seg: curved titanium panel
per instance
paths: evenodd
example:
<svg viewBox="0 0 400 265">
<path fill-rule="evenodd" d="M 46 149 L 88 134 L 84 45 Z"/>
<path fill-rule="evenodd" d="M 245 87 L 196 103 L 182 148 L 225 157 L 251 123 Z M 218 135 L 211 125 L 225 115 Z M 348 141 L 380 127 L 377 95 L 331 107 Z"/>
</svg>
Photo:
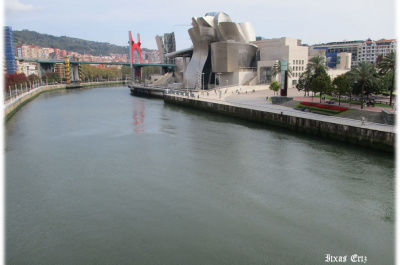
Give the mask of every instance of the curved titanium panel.
<svg viewBox="0 0 400 265">
<path fill-rule="evenodd" d="M 197 19 L 197 23 L 198 22 L 200 26 L 209 27 L 213 27 L 214 25 L 214 17 L 208 16 L 204 17 L 201 17 Z"/>
<path fill-rule="evenodd" d="M 215 42 L 211 44 L 211 63 L 213 72 L 233 72 L 238 71 L 243 68 L 256 67 L 256 57 L 257 47 L 253 44 L 233 42 L 229 41 L 222 42 Z"/>
<path fill-rule="evenodd" d="M 232 22 L 229 16 L 226 14 L 222 12 L 219 12 L 217 16 L 214 17 L 214 27 L 215 27 L 218 40 L 221 41 L 225 40 L 220 31 L 219 27 L 219 23 L 224 22 Z"/>
<path fill-rule="evenodd" d="M 195 42 L 193 48 L 193 54 L 191 59 L 186 69 L 184 80 L 186 88 L 195 88 L 195 84 L 196 76 L 198 72 L 202 73 L 203 71 L 204 66 L 208 57 L 209 51 L 209 42 L 207 41 L 202 41 L 198 42 Z"/>
<path fill-rule="evenodd" d="M 239 27 L 240 27 L 244 35 L 244 36 L 248 42 L 255 41 L 256 41 L 256 37 L 255 30 L 252 24 L 248 22 L 242 22 L 244 23 L 239 23 Z"/>
<path fill-rule="evenodd" d="M 237 42 L 242 42 L 247 43 L 247 41 L 241 29 L 238 25 L 237 23 L 231 22 L 223 22 L 219 23 L 219 28 L 222 35 L 225 40 L 233 40 Z"/>
<path fill-rule="evenodd" d="M 200 29 L 198 27 L 194 27 L 190 29 L 189 28 L 188 32 L 192 42 L 194 43 L 200 41 Z"/>
</svg>

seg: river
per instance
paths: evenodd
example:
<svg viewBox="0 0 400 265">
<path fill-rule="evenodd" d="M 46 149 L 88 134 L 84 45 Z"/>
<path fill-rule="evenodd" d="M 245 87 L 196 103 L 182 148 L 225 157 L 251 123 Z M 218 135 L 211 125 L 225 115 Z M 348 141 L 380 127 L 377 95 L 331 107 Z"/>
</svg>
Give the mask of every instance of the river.
<svg viewBox="0 0 400 265">
<path fill-rule="evenodd" d="M 240 120 L 166 104 L 161 99 L 150 99 L 131 96 L 127 87 L 103 87 L 87 89 L 66 90 L 44 93 L 21 109 L 5 124 L 6 264 L 231 264 L 325 264 L 326 259 L 346 260 L 346 264 L 353 264 L 352 259 L 367 260 L 367 264 L 394 264 L 395 216 L 395 160 L 393 155 L 303 135 Z"/>
</svg>

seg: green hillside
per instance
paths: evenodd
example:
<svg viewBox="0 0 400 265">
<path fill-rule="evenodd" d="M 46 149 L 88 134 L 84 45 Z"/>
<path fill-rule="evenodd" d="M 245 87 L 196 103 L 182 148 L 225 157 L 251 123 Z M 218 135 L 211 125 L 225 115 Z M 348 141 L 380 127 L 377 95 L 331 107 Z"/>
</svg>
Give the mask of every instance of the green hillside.
<svg viewBox="0 0 400 265">
<path fill-rule="evenodd" d="M 38 33 L 38 32 L 28 30 L 16 31 L 14 29 L 13 33 L 14 43 L 17 45 L 24 44 L 38 46 L 42 47 L 57 48 L 64 50 L 76 52 L 83 54 L 101 55 L 105 56 L 113 53 L 116 54 L 128 54 L 129 50 L 128 46 L 124 46 L 126 47 L 111 44 L 85 40 L 64 36 L 58 37 L 50 35 Z M 142 48 L 143 51 L 148 49 Z"/>
</svg>

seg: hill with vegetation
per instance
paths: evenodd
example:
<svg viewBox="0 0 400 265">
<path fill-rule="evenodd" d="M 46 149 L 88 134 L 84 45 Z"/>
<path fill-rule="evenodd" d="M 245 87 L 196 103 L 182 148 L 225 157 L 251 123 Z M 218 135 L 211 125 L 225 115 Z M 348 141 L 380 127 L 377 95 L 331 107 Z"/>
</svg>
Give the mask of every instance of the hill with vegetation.
<svg viewBox="0 0 400 265">
<path fill-rule="evenodd" d="M 37 32 L 24 29 L 25 30 L 19 31 L 13 30 L 13 38 L 16 45 L 24 44 L 36 46 L 54 48 L 58 48 L 62 50 L 77 52 L 80 54 L 91 54 L 97 56 L 101 55 L 105 56 L 111 54 L 128 54 L 129 50 L 128 46 L 120 46 L 106 43 L 91 41 L 75 38 L 64 36 L 59 37 L 46 34 L 42 34 Z M 141 50 L 147 50 L 149 49 L 143 48 Z"/>
</svg>

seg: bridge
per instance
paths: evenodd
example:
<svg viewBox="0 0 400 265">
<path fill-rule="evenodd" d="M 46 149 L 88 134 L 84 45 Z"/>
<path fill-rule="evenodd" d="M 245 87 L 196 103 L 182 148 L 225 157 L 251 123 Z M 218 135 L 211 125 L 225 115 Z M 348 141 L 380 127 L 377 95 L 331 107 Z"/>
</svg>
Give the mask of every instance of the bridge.
<svg viewBox="0 0 400 265">
<path fill-rule="evenodd" d="M 70 82 L 76 82 L 80 81 L 81 77 L 80 69 L 80 65 L 84 64 L 103 65 L 121 65 L 128 66 L 132 65 L 128 62 L 96 62 L 90 61 L 70 60 L 66 58 L 65 60 L 59 59 L 47 59 L 49 60 L 42 59 L 28 58 L 20 57 L 16 57 L 16 61 L 17 60 L 21 62 L 30 62 L 37 63 L 38 67 L 39 77 L 41 77 L 45 74 L 49 72 L 54 72 L 54 64 L 64 64 L 66 71 L 70 72 Z M 175 68 L 176 64 L 150 63 L 133 63 L 131 70 L 131 76 L 140 77 L 141 75 L 141 68 L 151 66 L 158 66 L 162 68 L 165 73 L 171 68 Z M 68 83 L 68 76 L 67 81 Z"/>
<path fill-rule="evenodd" d="M 47 60 L 41 59 L 28 58 L 20 57 L 16 57 L 16 60 L 23 62 L 31 62 L 43 64 L 50 64 L 65 63 L 65 60 L 59 59 L 51 59 Z M 92 64 L 96 65 L 100 64 L 107 65 L 121 65 L 130 66 L 130 62 L 104 62 L 84 61 L 74 61 L 72 60 L 68 62 L 71 64 Z M 168 67 L 172 67 L 170 68 L 176 67 L 176 64 L 172 64 L 152 63 L 133 63 L 133 67 L 140 67 L 153 66 Z"/>
</svg>

